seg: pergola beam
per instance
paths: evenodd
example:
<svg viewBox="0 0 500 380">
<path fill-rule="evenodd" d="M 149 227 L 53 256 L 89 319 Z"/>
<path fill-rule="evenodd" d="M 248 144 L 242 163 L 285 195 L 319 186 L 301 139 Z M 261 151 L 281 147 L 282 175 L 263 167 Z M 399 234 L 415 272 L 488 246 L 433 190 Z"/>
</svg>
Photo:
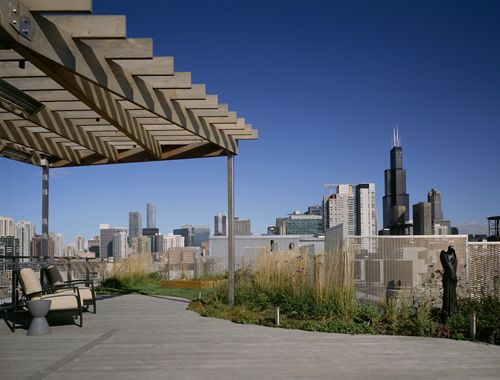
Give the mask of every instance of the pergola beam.
<svg viewBox="0 0 500 380">
<path fill-rule="evenodd" d="M 85 12 L 92 13 L 92 0 L 27 0 L 23 0 L 23 3 L 33 12 Z"/>
<path fill-rule="evenodd" d="M 162 160 L 197 157 L 212 157 L 238 153 L 237 140 L 256 138 L 256 132 L 224 104 L 218 104 L 218 96 L 206 94 L 206 86 L 191 83 L 191 73 L 174 72 L 173 57 L 153 57 L 152 40 L 147 38 L 126 39 L 126 21 L 124 16 L 94 16 L 71 13 L 91 11 L 91 2 L 75 0 L 13 0 L 0 2 L 0 14 L 9 16 L 0 18 L 0 66 L 1 90 L 8 92 L 0 106 L 8 111 L 0 114 L 0 120 L 4 121 L 3 141 L 9 144 L 21 143 L 17 148 L 52 156 L 51 167 L 125 162 Z M 28 28 L 20 28 L 22 20 L 29 20 Z"/>
<path fill-rule="evenodd" d="M 63 15 L 44 15 L 43 17 L 48 20 L 59 28 L 71 33 L 73 38 L 126 38 L 126 20 L 125 16 L 83 15 L 74 15 L 70 17 Z"/>
</svg>

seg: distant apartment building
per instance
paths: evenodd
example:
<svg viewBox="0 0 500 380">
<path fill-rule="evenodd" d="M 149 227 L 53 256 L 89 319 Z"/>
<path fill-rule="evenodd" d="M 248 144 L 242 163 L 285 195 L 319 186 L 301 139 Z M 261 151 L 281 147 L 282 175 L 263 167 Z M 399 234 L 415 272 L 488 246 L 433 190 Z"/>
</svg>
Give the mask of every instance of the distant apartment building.
<svg viewBox="0 0 500 380">
<path fill-rule="evenodd" d="M 378 234 L 377 221 L 376 192 L 374 183 L 363 183 L 355 185 L 355 197 L 354 201 L 355 217 L 355 233 L 359 236 L 375 236 Z"/>
<path fill-rule="evenodd" d="M 142 217 L 140 212 L 134 211 L 136 212 L 129 212 L 129 231 L 128 229 L 129 236 L 129 245 L 132 245 L 132 239 L 137 237 L 142 236 Z"/>
<path fill-rule="evenodd" d="M 0 236 L 1 255 L 10 256 L 20 256 L 20 244 L 19 239 L 18 239 L 13 236 Z"/>
<path fill-rule="evenodd" d="M 113 243 L 114 235 L 118 233 L 123 232 L 127 233 L 127 229 L 124 227 L 112 227 L 108 224 L 100 224 L 100 232 L 99 241 L 100 245 L 99 250 L 99 257 L 102 259 L 106 259 L 113 256 Z"/>
<path fill-rule="evenodd" d="M 251 230 L 251 220 L 249 219 L 242 219 L 235 217 L 234 220 L 234 232 L 235 236 L 248 236 L 252 235 Z M 208 238 L 207 241 L 208 243 Z"/>
<path fill-rule="evenodd" d="M 15 236 L 15 228 L 14 221 L 12 218 L 4 216 L 0 216 L 0 236 Z"/>
<path fill-rule="evenodd" d="M 267 231 L 267 235 L 322 235 L 324 231 L 324 223 L 322 214 L 323 212 L 323 206 L 319 205 L 308 206 L 307 212 L 303 213 L 299 211 L 295 211 L 286 217 L 282 217 L 276 218 L 275 226 L 268 227 Z M 239 235 L 242 236 L 249 236 L 247 235 Z"/>
<path fill-rule="evenodd" d="M 319 235 L 323 234 L 324 229 L 323 224 L 323 219 L 321 215 L 313 215 L 303 214 L 297 212 L 290 214 L 286 222 L 286 235 Z"/>
<path fill-rule="evenodd" d="M 126 231 L 118 231 L 120 232 L 116 232 L 113 236 L 112 245 L 112 257 L 115 259 L 123 259 L 127 257 L 128 246 L 127 235 Z"/>
<path fill-rule="evenodd" d="M 156 228 L 156 205 L 152 203 L 147 203 L 147 222 L 146 227 L 149 228 Z"/>
<path fill-rule="evenodd" d="M 431 203 L 427 202 L 421 202 L 413 205 L 413 235 L 433 235 L 432 220 L 432 210 Z"/>
<path fill-rule="evenodd" d="M 336 188 L 336 192 L 324 198 L 324 225 L 326 230 L 340 224 L 344 224 L 346 227 L 349 235 L 355 235 L 355 228 L 354 189 L 352 184 L 339 184 Z"/>
<path fill-rule="evenodd" d="M 159 235 L 158 238 L 158 252 L 163 253 L 170 249 L 179 248 L 184 247 L 184 237 L 180 235 L 168 234 L 166 235 Z"/>
<path fill-rule="evenodd" d="M 132 252 L 136 254 L 148 253 L 152 253 L 151 241 L 150 237 L 146 236 L 140 236 L 132 239 Z"/>
<path fill-rule="evenodd" d="M 157 237 L 159 236 L 159 229 L 157 228 L 143 228 L 142 231 L 142 235 L 148 237 L 150 237 L 149 238 L 151 242 L 151 249 L 152 253 L 154 253 L 158 252 L 158 246 L 157 241 L 158 241 Z"/>
<path fill-rule="evenodd" d="M 329 185 L 335 192 L 324 198 L 323 207 L 323 214 L 325 230 L 343 224 L 347 235 L 373 236 L 377 235 L 377 216 L 375 183 L 361 183 L 359 184 L 347 184 Z"/>
<path fill-rule="evenodd" d="M 220 214 L 214 216 L 214 236 L 226 236 L 227 234 L 227 215 L 222 213 L 218 213 Z"/>
<path fill-rule="evenodd" d="M 63 256 L 68 257 L 76 257 L 77 255 L 77 254 L 75 246 L 71 245 L 66 245 L 68 246 L 64 247 L 63 254 Z"/>
<path fill-rule="evenodd" d="M 101 256 L 99 255 L 100 251 L 100 237 L 98 236 L 94 236 L 93 238 L 88 240 L 87 244 L 88 248 L 88 251 L 94 253 L 96 258 Z"/>
<path fill-rule="evenodd" d="M 193 246 L 200 247 L 203 243 L 208 242 L 210 234 L 210 228 L 206 226 L 193 226 L 189 224 L 180 226 L 182 227 L 180 228 L 172 230 L 174 235 L 179 235 L 184 237 L 185 247 Z"/>
<path fill-rule="evenodd" d="M 77 235 L 75 239 L 75 250 L 77 254 L 80 253 L 84 252 L 85 248 L 85 241 L 84 236 L 80 235 Z"/>
<path fill-rule="evenodd" d="M 191 225 L 182 225 L 181 228 L 176 229 L 172 230 L 174 235 L 179 235 L 184 237 L 185 245 L 186 247 L 193 246 L 194 244 L 193 230 L 193 226 Z"/>
<path fill-rule="evenodd" d="M 35 235 L 35 227 L 33 223 L 29 221 L 20 221 L 15 224 L 15 236 L 19 241 L 19 255 L 27 257 L 31 255 L 31 244 L 32 240 Z"/>
<path fill-rule="evenodd" d="M 32 240 L 31 244 L 31 248 L 32 256 L 35 257 L 41 257 L 42 255 L 43 235 L 35 235 Z M 49 234 L 48 239 L 48 257 L 53 258 L 55 249 L 54 246 L 54 242 L 53 238 Z"/>
<path fill-rule="evenodd" d="M 54 244 L 54 248 L 53 257 L 63 257 L 64 255 L 64 238 L 62 234 L 60 233 L 55 232 L 51 232 L 50 231 L 49 236 L 52 240 Z"/>
<path fill-rule="evenodd" d="M 194 227 L 193 228 L 193 246 L 197 247 L 201 247 L 203 243 L 205 243 L 209 241 L 210 232 L 210 228 L 206 226 L 196 226 Z"/>
</svg>

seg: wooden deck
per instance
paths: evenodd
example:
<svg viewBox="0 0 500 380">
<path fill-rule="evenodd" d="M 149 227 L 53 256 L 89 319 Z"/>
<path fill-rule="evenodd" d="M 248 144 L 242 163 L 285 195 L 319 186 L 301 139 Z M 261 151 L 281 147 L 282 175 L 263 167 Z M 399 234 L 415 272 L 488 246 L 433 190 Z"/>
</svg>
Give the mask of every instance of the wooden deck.
<svg viewBox="0 0 500 380">
<path fill-rule="evenodd" d="M 23 328 L 12 334 L 5 324 L 0 325 L 0 376 L 1 380 L 14 379 L 255 379 L 379 379 L 394 378 L 417 379 L 498 379 L 500 372 L 500 347 L 441 339 L 379 336 L 357 336 L 317 333 L 236 324 L 226 321 L 200 317 L 195 313 L 186 310 L 187 303 L 182 300 L 136 295 L 127 295 L 102 299 L 98 303 L 98 315 L 85 313 L 83 329 L 73 325 L 52 326 L 52 334 L 40 337 L 29 337 Z"/>
</svg>

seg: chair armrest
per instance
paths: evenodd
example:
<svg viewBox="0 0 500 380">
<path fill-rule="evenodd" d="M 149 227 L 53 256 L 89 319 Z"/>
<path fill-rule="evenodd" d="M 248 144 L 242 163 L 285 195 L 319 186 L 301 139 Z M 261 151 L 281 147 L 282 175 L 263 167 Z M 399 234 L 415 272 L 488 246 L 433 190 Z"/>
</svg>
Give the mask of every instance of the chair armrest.
<svg viewBox="0 0 500 380">
<path fill-rule="evenodd" d="M 55 291 L 63 289 L 73 290 L 74 292 L 79 294 L 79 292 L 78 287 L 70 284 L 62 284 L 60 285 L 54 286 L 51 288 Z"/>
<path fill-rule="evenodd" d="M 93 281 L 91 280 L 88 281 L 84 280 L 72 280 L 70 281 L 65 281 L 65 284 L 86 284 L 84 285 L 90 284 L 87 286 L 92 287 L 93 287 Z"/>
</svg>

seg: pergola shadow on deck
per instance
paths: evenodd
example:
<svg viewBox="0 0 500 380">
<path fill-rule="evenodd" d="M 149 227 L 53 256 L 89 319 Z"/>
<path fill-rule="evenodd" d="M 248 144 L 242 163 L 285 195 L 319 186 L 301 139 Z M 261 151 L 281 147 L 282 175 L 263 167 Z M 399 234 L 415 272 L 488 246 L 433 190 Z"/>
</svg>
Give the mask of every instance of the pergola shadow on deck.
<svg viewBox="0 0 500 380">
<path fill-rule="evenodd" d="M 137 295 L 105 297 L 99 301 L 99 314 L 87 314 L 84 327 L 80 329 L 70 325 L 57 326 L 52 334 L 40 337 L 28 337 L 22 329 L 12 334 L 5 325 L 0 330 L 0 376 L 1 380 L 20 379 L 193 379 L 333 379 L 497 379 L 500 372 L 500 347 L 446 339 L 389 336 L 349 335 L 311 332 L 237 324 L 228 321 L 203 317 L 186 309 L 185 300 L 176 301 L 168 298 Z"/>
<path fill-rule="evenodd" d="M 0 0 L 0 156 L 43 167 L 42 235 L 44 240 L 42 252 L 46 257 L 48 251 L 49 195 L 49 169 L 72 166 L 96 165 L 224 156 L 228 156 L 228 226 L 230 303 L 234 298 L 234 186 L 234 155 L 238 155 L 238 141 L 257 138 L 257 132 L 225 104 L 219 104 L 217 96 L 206 94 L 205 85 L 191 83 L 191 74 L 187 72 L 174 72 L 173 57 L 153 57 L 153 41 L 148 38 L 127 38 L 125 16 L 107 16 L 91 15 L 92 0 Z"/>
</svg>

